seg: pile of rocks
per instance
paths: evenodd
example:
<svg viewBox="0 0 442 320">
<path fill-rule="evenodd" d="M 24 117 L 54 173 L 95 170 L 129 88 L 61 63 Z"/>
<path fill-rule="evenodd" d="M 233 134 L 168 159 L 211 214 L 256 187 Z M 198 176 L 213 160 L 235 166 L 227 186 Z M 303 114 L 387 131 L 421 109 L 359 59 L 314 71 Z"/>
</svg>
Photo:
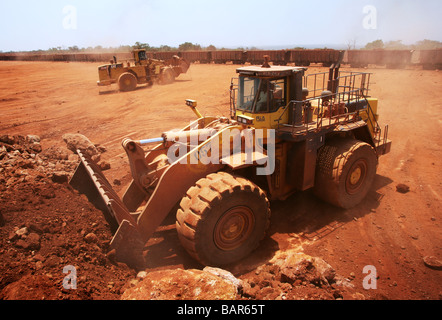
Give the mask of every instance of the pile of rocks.
<svg viewBox="0 0 442 320">
<path fill-rule="evenodd" d="M 63 183 L 67 182 L 78 164 L 79 159 L 75 152 L 78 148 L 87 152 L 95 162 L 99 163 L 102 170 L 110 169 L 110 165 L 103 161 L 100 162 L 101 154 L 107 150 L 103 147 L 92 144 L 86 137 L 80 134 L 65 134 L 62 139 L 66 142 L 67 148 L 55 146 L 43 149 L 40 142 L 40 137 L 35 135 L 0 135 L 0 191 L 4 191 L 20 183 L 27 182 L 39 181 L 47 178 L 56 183 Z"/>
<path fill-rule="evenodd" d="M 33 135 L 21 136 L 23 135 L 2 135 L 0 138 L 0 191 L 4 191 L 9 188 L 11 188 L 20 183 L 38 181 L 48 178 L 55 182 L 60 183 L 67 182 L 71 173 L 75 168 L 78 162 L 78 156 L 70 153 L 67 149 L 57 147 L 53 147 L 43 150 L 40 141 L 40 137 Z"/>
<path fill-rule="evenodd" d="M 136 278 L 130 281 L 131 287 L 126 290 L 122 296 L 123 300 L 138 300 L 161 299 L 166 300 L 189 299 L 217 299 L 222 300 L 236 299 L 269 300 L 297 300 L 301 299 L 314 300 L 329 300 L 340 299 L 361 300 L 366 299 L 364 295 L 356 291 L 350 281 L 338 275 L 334 269 L 321 258 L 310 256 L 296 250 L 290 250 L 283 252 L 279 252 L 268 262 L 258 267 L 250 274 L 236 277 L 229 271 L 217 268 L 207 267 L 202 270 L 191 269 L 187 270 L 165 270 L 150 272 L 140 272 Z"/>
<path fill-rule="evenodd" d="M 87 198 L 69 186 L 68 182 L 79 162 L 79 158 L 61 142 L 60 146 L 49 144 L 46 140 L 40 141 L 39 136 L 0 135 L 0 300 L 48 299 L 118 299 L 126 283 L 133 275 L 133 271 L 123 264 L 117 264 L 107 258 L 108 246 L 112 233 L 107 222 L 102 214 Z M 63 271 L 65 266 L 75 266 L 78 270 L 78 290 L 67 290 L 63 288 L 62 281 L 66 275 Z M 98 153 L 105 150 L 94 145 Z"/>
<path fill-rule="evenodd" d="M 102 171 L 110 169 L 110 164 L 105 161 L 101 161 L 101 154 L 107 151 L 105 147 L 98 144 L 93 144 L 88 138 L 83 135 L 76 133 L 78 134 L 66 134 L 62 137 L 67 146 L 68 149 L 75 153 L 78 149 L 87 154 L 91 159 L 93 161 L 98 164 L 98 165 Z"/>
<path fill-rule="evenodd" d="M 333 267 L 319 257 L 313 257 L 294 249 L 278 253 L 267 263 L 258 267 L 252 274 L 246 277 L 243 292 L 243 296 L 259 300 L 312 299 L 317 300 L 350 299 L 364 299 L 364 296 L 354 291 L 353 286 L 349 280 L 337 274 Z"/>
</svg>

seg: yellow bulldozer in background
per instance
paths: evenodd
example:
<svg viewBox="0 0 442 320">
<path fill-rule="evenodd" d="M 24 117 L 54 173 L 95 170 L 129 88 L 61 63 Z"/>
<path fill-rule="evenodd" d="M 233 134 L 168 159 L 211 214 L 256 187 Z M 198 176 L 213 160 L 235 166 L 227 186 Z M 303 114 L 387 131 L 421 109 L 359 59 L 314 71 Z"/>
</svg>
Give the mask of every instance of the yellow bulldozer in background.
<svg viewBox="0 0 442 320">
<path fill-rule="evenodd" d="M 220 266 L 239 261 L 256 249 L 265 235 L 270 223 L 270 201 L 284 200 L 295 192 L 312 188 L 317 196 L 335 206 L 350 208 L 359 204 L 369 191 L 376 174 L 379 157 L 390 152 L 391 141 L 387 139 L 388 126 L 381 130 L 376 112 L 377 100 L 368 97 L 370 78 L 368 73 L 339 71 L 340 61 L 334 64 L 328 72 L 306 75 L 307 68 L 287 66 L 270 66 L 267 61 L 261 66 L 246 66 L 237 69 L 238 77 L 232 79 L 230 90 L 230 118 L 201 115 L 194 100 L 187 100 L 186 104 L 196 113 L 198 119 L 178 131 L 167 131 L 157 138 L 141 140 L 124 139 L 122 145 L 127 155 L 133 179 L 120 199 L 96 164 L 79 149 L 81 161 L 69 184 L 87 196 L 113 224 L 116 231 L 110 245 L 117 259 L 137 268 L 143 268 L 143 250 L 146 243 L 170 212 L 176 215 L 176 228 L 182 244 L 189 254 L 204 265 Z"/>
<path fill-rule="evenodd" d="M 100 87 L 107 86 L 117 83 L 120 91 L 131 91 L 136 89 L 137 85 L 142 84 L 152 85 L 155 81 L 161 84 L 171 84 L 181 73 L 186 73 L 190 66 L 189 62 L 182 58 L 175 56 L 168 60 L 151 59 L 147 57 L 146 50 L 142 49 L 137 49 L 132 52 L 133 58 L 133 62 L 128 61 L 127 63 L 117 62 L 116 56 L 109 64 L 99 66 L 98 71 L 99 79 L 96 84 Z"/>
</svg>

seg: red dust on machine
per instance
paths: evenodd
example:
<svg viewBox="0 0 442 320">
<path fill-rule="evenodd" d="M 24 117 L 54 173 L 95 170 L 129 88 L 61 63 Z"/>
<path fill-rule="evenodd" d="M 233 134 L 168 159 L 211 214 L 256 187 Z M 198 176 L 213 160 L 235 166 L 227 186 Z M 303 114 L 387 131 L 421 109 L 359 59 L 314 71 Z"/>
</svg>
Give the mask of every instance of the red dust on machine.
<svg viewBox="0 0 442 320">
<path fill-rule="evenodd" d="M 133 58 L 133 62 L 129 62 L 125 63 L 117 61 L 116 57 L 106 65 L 102 65 L 98 67 L 99 80 L 97 83 L 99 87 L 108 86 L 117 83 L 120 91 L 132 91 L 136 89 L 137 85 L 142 84 L 152 85 L 155 81 L 164 84 L 171 84 L 181 73 L 186 73 L 190 65 L 185 59 L 175 56 L 166 61 L 162 60 L 148 58 L 146 50 L 142 49 L 132 51 Z"/>
</svg>

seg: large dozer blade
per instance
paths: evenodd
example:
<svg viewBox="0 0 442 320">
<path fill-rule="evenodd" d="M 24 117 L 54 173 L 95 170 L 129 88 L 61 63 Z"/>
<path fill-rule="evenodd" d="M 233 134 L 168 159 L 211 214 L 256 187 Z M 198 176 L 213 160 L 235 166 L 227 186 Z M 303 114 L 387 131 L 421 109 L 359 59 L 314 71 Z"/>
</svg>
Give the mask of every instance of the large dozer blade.
<svg viewBox="0 0 442 320">
<path fill-rule="evenodd" d="M 115 233 L 110 244 L 110 251 L 114 253 L 117 261 L 123 262 L 136 269 L 141 268 L 144 266 L 143 251 L 144 243 L 140 234 L 136 220 L 131 214 L 112 187 L 98 166 L 92 161 L 88 155 L 80 150 L 77 150 L 80 162 L 74 174 L 68 183 L 81 193 L 86 195 L 91 203 L 97 208 L 102 211 L 112 230 Z"/>
</svg>

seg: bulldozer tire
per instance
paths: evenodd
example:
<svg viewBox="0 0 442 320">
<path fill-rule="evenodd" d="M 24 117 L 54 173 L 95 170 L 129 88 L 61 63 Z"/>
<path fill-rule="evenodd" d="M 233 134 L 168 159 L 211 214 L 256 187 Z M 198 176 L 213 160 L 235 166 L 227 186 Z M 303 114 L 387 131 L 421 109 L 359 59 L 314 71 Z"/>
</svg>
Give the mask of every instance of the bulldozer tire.
<svg viewBox="0 0 442 320">
<path fill-rule="evenodd" d="M 180 208 L 177 212 L 176 228 L 182 244 L 189 254 L 203 265 L 218 266 L 226 265 L 240 260 L 250 254 L 259 244 L 265 235 L 270 223 L 270 209 L 269 202 L 263 190 L 248 180 L 241 177 L 232 175 L 224 172 L 218 172 L 201 179 L 187 191 L 180 204 Z"/>
<path fill-rule="evenodd" d="M 137 79 L 135 75 L 131 73 L 127 72 L 121 74 L 118 80 L 119 89 L 124 92 L 131 91 L 135 90 L 137 86 Z"/>
<path fill-rule="evenodd" d="M 352 139 L 347 140 L 337 139 L 328 143 L 319 150 L 317 164 L 314 192 L 316 196 L 327 202 L 339 207 L 346 209 L 352 208 L 358 204 L 364 199 L 371 187 L 376 174 L 378 159 L 375 151 L 373 147 L 367 143 Z"/>
<path fill-rule="evenodd" d="M 174 82 L 175 80 L 175 73 L 172 68 L 168 67 L 162 71 L 160 79 L 161 84 L 165 85 L 166 84 L 170 84 Z"/>
</svg>

